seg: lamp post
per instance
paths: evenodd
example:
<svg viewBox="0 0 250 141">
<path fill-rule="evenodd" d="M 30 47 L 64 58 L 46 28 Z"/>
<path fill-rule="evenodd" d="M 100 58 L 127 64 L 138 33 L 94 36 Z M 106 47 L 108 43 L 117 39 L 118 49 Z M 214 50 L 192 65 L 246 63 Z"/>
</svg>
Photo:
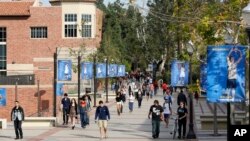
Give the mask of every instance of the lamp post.
<svg viewBox="0 0 250 141">
<path fill-rule="evenodd" d="M 194 131 L 193 118 L 193 96 L 189 91 L 189 98 L 190 102 L 189 104 L 190 108 L 189 115 L 190 113 L 189 118 L 190 119 L 189 126 L 189 130 L 187 135 L 187 139 L 196 139 L 196 135 Z M 187 46 L 187 51 L 189 55 L 190 59 L 190 64 L 189 77 L 189 81 L 190 83 L 188 84 L 192 84 L 192 57 L 194 50 L 194 49 L 193 45 L 191 41 L 190 40 Z"/>
<path fill-rule="evenodd" d="M 94 82 L 94 106 L 92 107 L 96 107 L 96 99 L 97 89 L 97 85 L 96 72 L 96 55 L 94 55 L 93 58 L 94 65 L 93 66 Z"/>
<path fill-rule="evenodd" d="M 80 103 L 80 93 L 81 81 L 80 77 L 81 69 L 81 55 L 78 55 L 78 66 L 77 64 L 78 70 L 78 78 L 77 76 L 78 80 L 78 103 Z"/>
<path fill-rule="evenodd" d="M 246 30 L 248 37 L 248 45 L 250 42 L 250 1 L 247 6 L 244 8 L 243 7 L 242 13 L 242 17 L 245 25 L 244 26 Z M 249 83 L 250 82 L 246 83 L 248 87 L 248 90 L 249 92 L 250 87 L 249 89 Z M 250 64 L 250 58 L 249 56 L 248 65 Z M 248 92 L 249 96 L 248 95 L 248 99 L 250 97 L 250 93 Z M 248 47 L 248 53 L 249 51 L 249 45 Z M 248 101 L 247 103 L 248 105 L 250 101 Z M 250 117 L 248 122 L 250 123 Z M 249 108 L 247 112 L 248 112 L 249 115 Z M 248 68 L 250 67 L 249 65 Z M 248 76 L 249 78 L 249 75 Z"/>
<path fill-rule="evenodd" d="M 56 109 L 57 105 L 56 107 L 57 100 L 56 98 L 57 98 L 56 94 L 57 80 L 57 53 L 54 53 L 54 88 L 53 103 L 53 108 L 54 106 L 53 111 L 53 116 L 56 117 Z"/>
<path fill-rule="evenodd" d="M 108 74 L 109 70 L 107 69 L 109 69 L 108 65 L 109 61 L 108 56 L 105 60 L 106 64 L 106 72 L 105 85 L 106 99 L 106 103 L 110 102 L 108 100 L 108 80 L 109 82 L 108 78 Z"/>
<path fill-rule="evenodd" d="M 18 84 L 19 78 L 17 78 L 15 84 L 15 101 L 18 101 Z"/>
</svg>

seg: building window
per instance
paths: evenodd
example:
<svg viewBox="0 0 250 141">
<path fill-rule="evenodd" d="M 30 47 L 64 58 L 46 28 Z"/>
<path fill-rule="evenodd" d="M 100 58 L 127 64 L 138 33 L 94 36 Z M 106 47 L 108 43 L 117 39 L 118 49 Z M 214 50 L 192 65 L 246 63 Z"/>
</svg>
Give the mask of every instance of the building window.
<svg viewBox="0 0 250 141">
<path fill-rule="evenodd" d="M 7 55 L 6 46 L 6 37 L 7 39 L 6 31 L 6 27 L 0 27 L 0 76 L 4 76 L 2 75 L 6 76 L 6 65 L 7 67 L 6 62 L 6 53 Z"/>
<path fill-rule="evenodd" d="M 47 27 L 31 27 L 31 38 L 47 38 Z"/>
<path fill-rule="evenodd" d="M 82 32 L 82 37 L 91 37 L 91 25 L 83 25 Z"/>
<path fill-rule="evenodd" d="M 65 22 L 77 22 L 77 14 L 65 14 Z"/>
<path fill-rule="evenodd" d="M 77 37 L 77 25 L 74 25 L 69 24 L 65 25 L 65 37 Z"/>
<path fill-rule="evenodd" d="M 91 23 L 91 15 L 87 14 L 82 14 L 82 21 L 87 23 Z"/>
<path fill-rule="evenodd" d="M 6 74 L 6 45 L 4 45 L 0 44 L 0 76 Z"/>
<path fill-rule="evenodd" d="M 0 27 L 0 42 L 6 42 L 6 28 L 4 27 Z"/>
<path fill-rule="evenodd" d="M 64 31 L 65 37 L 77 37 L 77 14 L 65 14 L 65 18 L 64 20 L 65 22 L 64 27 Z"/>
<path fill-rule="evenodd" d="M 92 18 L 90 14 L 82 14 L 82 37 L 89 38 L 93 37 L 92 36 L 92 21 L 91 23 Z"/>
</svg>

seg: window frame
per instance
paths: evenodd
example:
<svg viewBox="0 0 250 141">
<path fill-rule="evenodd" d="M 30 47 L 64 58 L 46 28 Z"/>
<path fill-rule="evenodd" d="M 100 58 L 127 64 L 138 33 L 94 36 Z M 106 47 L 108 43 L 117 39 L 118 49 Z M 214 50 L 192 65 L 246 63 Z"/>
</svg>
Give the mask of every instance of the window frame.
<svg viewBox="0 0 250 141">
<path fill-rule="evenodd" d="M 92 20 L 93 20 L 92 17 L 94 17 L 90 14 L 83 14 L 81 15 L 82 25 L 81 32 L 82 32 L 81 34 L 82 38 L 92 38 L 92 27 L 93 29 Z"/>
<path fill-rule="evenodd" d="M 33 39 L 47 39 L 48 37 L 48 27 L 46 26 L 31 26 L 30 29 L 30 38 Z"/>
</svg>

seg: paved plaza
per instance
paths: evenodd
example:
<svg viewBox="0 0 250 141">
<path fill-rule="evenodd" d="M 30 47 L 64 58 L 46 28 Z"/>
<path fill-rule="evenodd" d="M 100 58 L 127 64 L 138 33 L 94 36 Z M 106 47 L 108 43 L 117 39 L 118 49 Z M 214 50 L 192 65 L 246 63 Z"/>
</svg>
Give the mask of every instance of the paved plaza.
<svg viewBox="0 0 250 141">
<path fill-rule="evenodd" d="M 152 128 L 151 124 L 151 120 L 147 118 L 148 114 L 149 108 L 153 103 L 153 100 L 158 99 L 162 105 L 163 101 L 163 97 L 161 93 L 157 93 L 159 94 L 152 99 L 147 100 L 144 98 L 142 103 L 142 107 L 138 108 L 137 101 L 135 101 L 134 106 L 134 111 L 130 113 L 128 107 L 128 102 L 125 103 L 124 108 L 124 112 L 118 117 L 116 110 L 116 105 L 114 99 L 110 99 L 110 102 L 107 104 L 110 110 L 111 115 L 111 119 L 108 124 L 108 138 L 102 140 L 111 141 L 129 141 L 127 140 L 136 141 L 143 141 L 160 140 L 169 141 L 173 140 L 171 133 L 173 126 L 173 120 L 170 120 L 169 128 L 165 128 L 165 125 L 162 121 L 161 126 L 161 131 L 159 139 L 152 139 L 152 134 L 151 132 Z M 99 129 L 97 125 L 94 121 L 94 114 L 95 110 L 93 107 L 91 114 L 90 121 L 90 125 L 85 129 L 81 128 L 79 123 L 73 131 L 70 126 L 62 126 L 46 128 L 38 128 L 24 127 L 24 140 L 31 141 L 98 141 L 102 139 L 100 139 Z M 217 141 L 226 141 L 226 136 L 225 132 L 221 132 L 221 136 L 217 137 L 212 136 L 213 132 L 211 131 L 202 131 L 198 130 L 197 133 L 198 140 L 204 141 L 208 141 L 212 140 Z M 0 130 L 0 140 L 5 141 L 14 140 L 15 137 L 14 130 L 12 123 L 8 123 L 8 128 L 4 130 Z M 177 107 L 176 101 L 176 97 L 177 93 L 175 92 L 173 102 L 173 110 L 176 111 Z M 195 110 L 199 115 L 199 111 L 196 106 Z M 199 130 L 199 125 L 197 122 L 198 128 Z"/>
</svg>

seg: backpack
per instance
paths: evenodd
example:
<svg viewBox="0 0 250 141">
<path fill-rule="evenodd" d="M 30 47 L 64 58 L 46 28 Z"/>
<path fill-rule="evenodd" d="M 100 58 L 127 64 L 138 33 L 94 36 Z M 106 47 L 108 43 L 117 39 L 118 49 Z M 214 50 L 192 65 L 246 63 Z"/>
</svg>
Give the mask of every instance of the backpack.
<svg viewBox="0 0 250 141">
<path fill-rule="evenodd" d="M 167 96 L 164 97 L 165 103 L 173 104 L 172 103 L 172 97 L 167 95 Z"/>
</svg>

